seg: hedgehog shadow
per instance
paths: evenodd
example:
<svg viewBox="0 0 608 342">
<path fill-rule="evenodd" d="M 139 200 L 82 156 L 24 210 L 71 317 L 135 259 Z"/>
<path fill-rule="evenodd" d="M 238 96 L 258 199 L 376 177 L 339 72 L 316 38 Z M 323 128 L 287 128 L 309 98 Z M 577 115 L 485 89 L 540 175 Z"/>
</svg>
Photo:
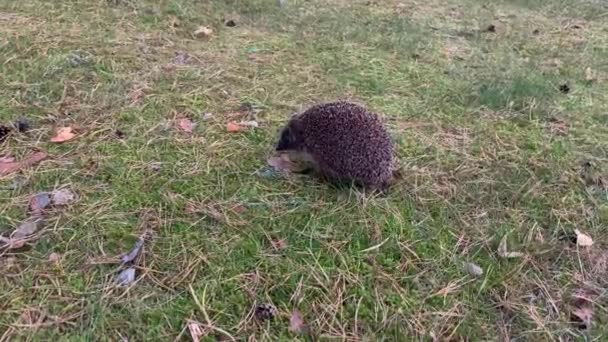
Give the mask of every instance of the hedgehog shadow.
<svg viewBox="0 0 608 342">
<path fill-rule="evenodd" d="M 312 164 L 298 171 L 292 171 L 292 173 L 309 178 L 310 180 L 328 187 L 329 188 L 338 192 L 343 192 L 355 190 L 363 194 L 380 197 L 387 197 L 390 193 L 391 188 L 395 185 L 397 179 L 401 175 L 395 170 L 395 180 L 391 184 L 384 187 L 370 187 L 357 181 L 340 179 L 327 175 L 321 172 Z"/>
</svg>

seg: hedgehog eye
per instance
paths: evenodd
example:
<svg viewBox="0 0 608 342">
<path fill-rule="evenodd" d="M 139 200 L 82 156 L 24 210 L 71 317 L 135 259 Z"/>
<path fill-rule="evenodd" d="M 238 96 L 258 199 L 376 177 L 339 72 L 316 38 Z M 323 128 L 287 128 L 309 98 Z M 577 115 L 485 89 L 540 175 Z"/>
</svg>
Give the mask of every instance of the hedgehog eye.
<svg viewBox="0 0 608 342">
<path fill-rule="evenodd" d="M 281 134 L 280 137 L 279 141 L 276 148 L 277 151 L 292 150 L 296 148 L 296 144 L 295 137 L 292 133 L 291 129 L 289 128 L 285 128 Z"/>
</svg>

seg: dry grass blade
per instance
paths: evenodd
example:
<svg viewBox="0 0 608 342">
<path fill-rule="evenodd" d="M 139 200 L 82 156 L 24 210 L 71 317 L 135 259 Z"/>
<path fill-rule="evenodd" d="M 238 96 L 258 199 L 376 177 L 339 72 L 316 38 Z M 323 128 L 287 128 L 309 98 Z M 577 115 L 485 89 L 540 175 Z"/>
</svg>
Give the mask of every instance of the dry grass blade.
<svg viewBox="0 0 608 342">
<path fill-rule="evenodd" d="M 505 235 L 501 240 L 501 241 L 498 248 L 498 255 L 504 258 L 516 258 L 524 256 L 524 254 L 520 252 L 514 252 L 508 251 L 507 244 L 507 235 Z"/>
</svg>

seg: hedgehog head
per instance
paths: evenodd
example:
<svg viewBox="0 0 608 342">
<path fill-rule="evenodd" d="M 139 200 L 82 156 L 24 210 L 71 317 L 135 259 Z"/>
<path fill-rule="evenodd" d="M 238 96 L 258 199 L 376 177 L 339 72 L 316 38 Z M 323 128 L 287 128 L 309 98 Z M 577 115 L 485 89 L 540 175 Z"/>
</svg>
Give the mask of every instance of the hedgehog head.
<svg viewBox="0 0 608 342">
<path fill-rule="evenodd" d="M 286 126 L 281 132 L 280 137 L 275 150 L 278 151 L 300 151 L 304 149 L 303 143 L 303 139 L 298 119 L 294 117 L 289 122 Z"/>
</svg>

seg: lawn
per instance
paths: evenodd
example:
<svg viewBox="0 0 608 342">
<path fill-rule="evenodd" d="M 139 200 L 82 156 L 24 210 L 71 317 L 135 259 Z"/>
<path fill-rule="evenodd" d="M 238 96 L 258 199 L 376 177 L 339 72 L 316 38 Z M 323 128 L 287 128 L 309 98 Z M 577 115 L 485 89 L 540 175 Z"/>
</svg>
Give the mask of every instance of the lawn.
<svg viewBox="0 0 608 342">
<path fill-rule="evenodd" d="M 38 150 L 49 154 L 46 160 L 0 176 L 0 233 L 6 240 L 31 214 L 32 196 L 61 189 L 76 196 L 68 203 L 44 208 L 45 224 L 22 245 L 0 244 L 0 341 L 35 340 L 141 341 L 290 340 L 472 340 L 602 340 L 608 333 L 608 127 L 608 7 L 604 1 L 348 0 L 140 0 L 22 1 L 0 0 L 0 123 L 7 126 L 25 118 L 31 127 L 24 132 L 13 131 L 0 145 L 0 154 L 20 160 Z M 316 103 L 338 99 L 354 100 L 381 114 L 396 143 L 401 177 L 385 197 L 330 185 L 309 176 L 277 173 L 266 166 L 279 132 L 291 114 Z M 135 278 L 126 285 L 117 284 L 117 275 L 129 265 L 120 265 L 120 257 L 131 250 L 141 236 L 144 245 L 134 263 Z M 69 127 L 76 136 L 62 143 L 51 141 L 61 127 Z M 229 133 L 229 122 L 256 121 L 257 125 Z"/>
</svg>

